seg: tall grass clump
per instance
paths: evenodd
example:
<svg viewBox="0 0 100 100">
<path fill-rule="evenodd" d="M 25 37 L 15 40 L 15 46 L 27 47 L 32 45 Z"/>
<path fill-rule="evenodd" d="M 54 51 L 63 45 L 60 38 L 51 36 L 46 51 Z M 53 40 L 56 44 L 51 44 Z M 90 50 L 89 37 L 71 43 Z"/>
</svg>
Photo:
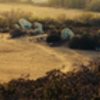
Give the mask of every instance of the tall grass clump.
<svg viewBox="0 0 100 100">
<path fill-rule="evenodd" d="M 96 16 L 95 14 L 89 13 L 84 13 L 82 14 L 75 19 L 76 21 L 77 22 L 81 24 L 82 24 L 86 25 L 83 27 L 91 26 L 96 27 L 100 26 L 100 16 Z"/>
<path fill-rule="evenodd" d="M 3 12 L 0 13 L 0 14 L 2 17 L 0 20 L 0 27 L 7 27 L 12 28 L 15 23 L 17 23 L 20 18 L 30 19 L 30 18 L 32 15 L 33 14 L 29 12 L 25 12 L 19 9 L 15 10 L 14 10 Z"/>
</svg>

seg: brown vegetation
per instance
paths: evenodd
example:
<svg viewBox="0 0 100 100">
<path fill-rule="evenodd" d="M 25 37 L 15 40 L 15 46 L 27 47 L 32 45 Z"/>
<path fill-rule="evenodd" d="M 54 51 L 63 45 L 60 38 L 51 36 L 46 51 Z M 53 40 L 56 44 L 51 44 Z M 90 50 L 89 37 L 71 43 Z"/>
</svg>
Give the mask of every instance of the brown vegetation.
<svg viewBox="0 0 100 100">
<path fill-rule="evenodd" d="M 12 80 L 6 84 L 3 85 L 2 83 L 0 86 L 0 99 L 3 100 L 99 100 L 100 98 L 100 87 L 99 89 L 100 83 L 100 59 L 97 60 L 99 61 L 94 62 L 90 62 L 92 63 L 88 66 L 81 66 L 81 70 L 77 72 L 72 72 L 65 74 L 58 70 L 49 71 L 45 77 L 42 77 L 34 81 L 35 80 L 24 79 Z"/>
</svg>

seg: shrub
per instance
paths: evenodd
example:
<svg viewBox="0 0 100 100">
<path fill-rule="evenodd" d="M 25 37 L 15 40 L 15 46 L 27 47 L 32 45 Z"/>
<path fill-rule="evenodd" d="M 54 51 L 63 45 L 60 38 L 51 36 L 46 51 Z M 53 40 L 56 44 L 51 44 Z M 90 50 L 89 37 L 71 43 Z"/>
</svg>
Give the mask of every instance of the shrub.
<svg viewBox="0 0 100 100">
<path fill-rule="evenodd" d="M 84 13 L 80 15 L 76 20 L 82 23 L 87 23 L 93 19 L 94 15 L 91 13 Z"/>
<path fill-rule="evenodd" d="M 77 49 L 90 50 L 95 50 L 97 46 L 98 42 L 97 37 L 91 36 L 93 35 L 86 34 L 84 35 L 83 35 L 79 37 L 75 37 L 70 41 L 69 46 L 71 48 Z"/>
<path fill-rule="evenodd" d="M 27 32 L 19 29 L 15 29 L 11 31 L 10 30 L 10 34 L 11 38 L 18 38 L 26 35 L 27 33 Z"/>
<path fill-rule="evenodd" d="M 62 73 L 61 71 L 57 70 L 55 70 L 48 72 L 46 76 L 40 78 L 34 81 L 35 80 L 24 79 L 12 80 L 6 84 L 4 85 L 0 85 L 0 97 L 2 97 L 2 99 L 0 98 L 2 100 L 99 100 L 100 98 L 100 87 L 99 89 L 100 83 L 100 59 L 97 60 L 93 62 L 91 62 L 89 66 L 80 66 L 81 68 L 82 69 L 76 72 Z"/>
<path fill-rule="evenodd" d="M 61 44 L 61 40 L 60 36 L 48 36 L 46 40 L 47 43 L 51 46 L 59 46 Z"/>
</svg>

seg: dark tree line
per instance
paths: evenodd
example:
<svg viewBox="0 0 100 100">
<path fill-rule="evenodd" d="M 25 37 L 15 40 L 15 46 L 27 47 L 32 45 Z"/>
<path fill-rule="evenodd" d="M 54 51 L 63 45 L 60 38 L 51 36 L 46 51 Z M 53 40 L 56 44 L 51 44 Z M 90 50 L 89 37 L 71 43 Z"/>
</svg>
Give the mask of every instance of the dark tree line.
<svg viewBox="0 0 100 100">
<path fill-rule="evenodd" d="M 66 7 L 77 8 L 83 8 L 86 4 L 88 1 L 89 0 L 49 0 L 49 4 L 53 6 L 56 6 L 65 7 L 68 8 Z"/>
</svg>

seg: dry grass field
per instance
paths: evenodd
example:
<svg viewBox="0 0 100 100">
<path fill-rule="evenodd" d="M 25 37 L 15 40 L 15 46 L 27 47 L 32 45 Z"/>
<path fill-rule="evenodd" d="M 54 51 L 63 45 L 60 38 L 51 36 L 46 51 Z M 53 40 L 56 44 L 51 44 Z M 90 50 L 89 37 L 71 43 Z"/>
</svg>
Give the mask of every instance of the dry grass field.
<svg viewBox="0 0 100 100">
<path fill-rule="evenodd" d="M 49 48 L 46 44 L 41 44 L 34 42 L 28 40 L 31 40 L 27 38 L 23 38 L 14 40 L 10 39 L 9 41 L 7 34 L 2 35 L 1 33 L 0 38 L 0 82 L 5 82 L 10 80 L 14 78 L 22 77 L 26 77 L 29 73 L 30 74 L 30 78 L 35 79 L 44 75 L 45 75 L 45 73 L 53 69 L 62 69 L 62 71 L 68 71 L 73 69 L 76 68 L 76 65 L 81 63 L 88 64 L 88 60 L 89 61 L 94 58 L 100 57 L 100 53 L 99 52 L 85 51 L 76 51 L 64 48 L 64 47 Z M 57 9 L 46 7 L 40 7 L 28 5 L 24 5 L 18 4 L 20 5 L 10 4 L 0 4 L 0 13 L 9 11 L 13 10 L 18 11 L 31 12 L 35 17 L 40 18 L 47 18 L 49 17 L 54 18 L 61 17 L 61 15 L 66 17 L 67 18 L 75 18 L 81 14 L 86 13 L 88 12 L 86 12 L 78 10 L 66 10 L 58 8 Z M 95 15 L 100 15 L 99 13 L 93 13 Z M 33 36 L 32 39 L 33 40 L 34 40 Z M 93 12 L 90 12 L 88 13 L 92 13 Z M 74 67 L 71 66 L 74 65 Z"/>
<path fill-rule="evenodd" d="M 90 52 L 82 51 L 76 51 L 68 49 L 67 49 L 63 47 L 49 48 L 51 47 L 46 46 L 46 44 L 41 44 L 30 41 L 30 40 L 34 40 L 34 37 L 30 38 L 23 38 L 15 40 L 10 39 L 7 39 L 8 35 L 4 34 L 5 35 L 0 35 L 0 81 L 5 82 L 6 82 L 14 78 L 25 77 L 29 74 L 30 74 L 30 78 L 35 79 L 36 79 L 42 76 L 47 72 L 54 69 L 62 69 L 62 71 L 67 72 L 65 71 L 70 71 L 74 69 L 78 69 L 79 68 L 75 66 L 82 63 L 87 64 L 88 64 L 88 60 L 89 61 L 93 58 L 100 57 L 100 53 L 89 51 Z"/>
<path fill-rule="evenodd" d="M 18 11 L 27 12 L 33 15 L 34 17 L 39 18 L 44 18 L 42 19 L 47 18 L 55 18 L 53 19 L 58 18 L 66 18 L 71 19 L 76 18 L 81 15 L 84 14 L 88 14 L 86 13 L 92 14 L 96 16 L 100 15 L 99 13 L 90 12 L 86 11 L 78 10 L 69 9 L 67 10 L 59 8 L 55 8 L 45 7 L 41 7 L 29 5 L 23 4 L 0 4 L 0 13 L 4 12 L 2 13 L 9 11 Z"/>
</svg>

